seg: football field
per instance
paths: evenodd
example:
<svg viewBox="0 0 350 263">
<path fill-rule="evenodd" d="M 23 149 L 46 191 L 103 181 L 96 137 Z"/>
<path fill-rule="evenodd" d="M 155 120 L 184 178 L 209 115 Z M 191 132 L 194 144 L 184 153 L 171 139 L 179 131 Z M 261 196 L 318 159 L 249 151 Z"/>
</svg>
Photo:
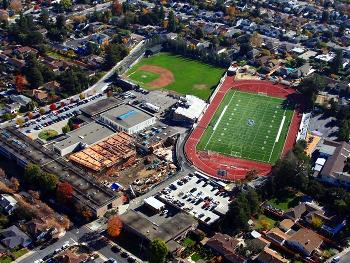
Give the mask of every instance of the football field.
<svg viewBox="0 0 350 263">
<path fill-rule="evenodd" d="M 213 152 L 217 152 L 225 155 L 267 163 L 274 163 L 279 157 L 283 149 L 284 144 L 292 118 L 294 106 L 292 102 L 284 99 L 258 94 L 243 92 L 235 90 L 228 91 L 201 138 L 197 146 L 198 150 Z"/>
</svg>

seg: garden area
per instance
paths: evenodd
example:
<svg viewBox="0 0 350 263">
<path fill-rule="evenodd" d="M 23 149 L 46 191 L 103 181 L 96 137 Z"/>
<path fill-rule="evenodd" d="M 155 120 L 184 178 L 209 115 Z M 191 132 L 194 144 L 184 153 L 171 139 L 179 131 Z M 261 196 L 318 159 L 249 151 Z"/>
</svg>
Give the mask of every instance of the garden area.
<svg viewBox="0 0 350 263">
<path fill-rule="evenodd" d="M 255 220 L 254 221 L 254 229 L 257 230 L 269 230 L 276 226 L 276 220 L 273 219 L 264 215 L 259 215 L 257 219 Z"/>
<path fill-rule="evenodd" d="M 57 136 L 58 136 L 58 132 L 54 130 L 50 129 L 48 130 L 44 130 L 39 133 L 38 136 L 40 139 L 48 141 L 48 140 L 52 139 Z"/>
<path fill-rule="evenodd" d="M 286 194 L 286 195 L 273 198 L 268 200 L 267 203 L 268 204 L 278 209 L 285 211 L 292 207 L 296 206 L 299 202 L 300 198 L 300 196 L 290 192 Z"/>
<path fill-rule="evenodd" d="M 4 256 L 0 257 L 0 263 L 8 263 L 13 261 L 19 258 L 28 252 L 29 251 L 25 248 L 16 248 L 12 250 L 11 250 L 9 254 Z"/>
</svg>

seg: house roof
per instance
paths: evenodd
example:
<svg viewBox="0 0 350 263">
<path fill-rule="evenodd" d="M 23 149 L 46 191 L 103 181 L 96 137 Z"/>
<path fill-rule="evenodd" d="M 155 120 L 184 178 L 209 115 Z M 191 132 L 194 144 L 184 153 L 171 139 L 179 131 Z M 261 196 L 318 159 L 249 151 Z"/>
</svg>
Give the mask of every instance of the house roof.
<svg viewBox="0 0 350 263">
<path fill-rule="evenodd" d="M 240 242 L 236 239 L 232 237 L 225 234 L 217 233 L 214 236 L 207 241 L 206 245 L 220 254 L 224 257 L 230 262 L 244 262 L 244 259 L 240 256 L 235 253 L 235 250 L 239 243 Z"/>
<path fill-rule="evenodd" d="M 325 176 L 334 176 L 335 173 L 342 172 L 344 168 L 346 159 L 350 156 L 350 144 L 349 144 L 345 142 L 340 142 L 336 148 L 333 155 L 327 159 L 323 169 L 322 168 L 321 174 Z"/>
<path fill-rule="evenodd" d="M 276 227 L 277 228 L 272 228 L 267 234 L 267 236 L 279 242 L 280 243 L 281 243 L 286 240 L 289 239 L 289 235 L 288 235 L 284 232 L 278 228 Z"/>
<path fill-rule="evenodd" d="M 284 216 L 289 218 L 295 221 L 301 218 L 304 213 L 307 212 L 320 211 L 320 209 L 310 203 L 300 203 L 300 204 L 292 208 L 291 208 L 284 213 Z"/>
<path fill-rule="evenodd" d="M 299 243 L 310 255 L 312 252 L 320 247 L 323 241 L 322 240 L 319 236 L 318 234 L 311 230 L 306 228 L 301 228 L 290 237 L 288 241 L 291 241 Z"/>
<path fill-rule="evenodd" d="M 285 219 L 283 220 L 279 223 L 280 227 L 284 228 L 285 229 L 289 229 L 294 225 L 294 221 L 290 219 Z"/>
<path fill-rule="evenodd" d="M 289 262 L 288 260 L 284 258 L 275 251 L 269 248 L 265 248 L 264 251 L 263 251 L 258 255 L 257 259 L 259 262 L 270 263 L 285 263 Z"/>
<path fill-rule="evenodd" d="M 14 225 L 10 227 L 5 229 L 0 232 L 1 239 L 1 243 L 6 247 L 11 249 L 16 247 L 19 246 L 24 246 L 28 245 L 31 241 L 31 239 L 23 232 L 16 226 L 14 226 Z"/>
</svg>

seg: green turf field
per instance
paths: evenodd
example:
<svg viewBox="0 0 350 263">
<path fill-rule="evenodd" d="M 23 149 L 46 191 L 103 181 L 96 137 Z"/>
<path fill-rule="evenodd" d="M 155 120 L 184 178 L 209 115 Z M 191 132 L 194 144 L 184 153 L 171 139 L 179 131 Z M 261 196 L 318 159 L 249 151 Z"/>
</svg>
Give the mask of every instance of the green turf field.
<svg viewBox="0 0 350 263">
<path fill-rule="evenodd" d="M 218 152 L 226 155 L 268 163 L 274 163 L 279 157 L 282 151 L 292 117 L 293 113 L 293 104 L 283 99 L 256 94 L 242 92 L 235 90 L 230 90 L 225 96 L 223 100 L 197 146 L 198 150 Z"/>
<path fill-rule="evenodd" d="M 197 96 L 205 100 L 208 99 L 213 90 L 217 85 L 221 77 L 225 71 L 225 69 L 206 64 L 199 61 L 193 60 L 177 55 L 173 55 L 169 53 L 159 53 L 159 54 L 146 58 L 141 59 L 139 62 L 124 74 L 134 82 L 138 83 L 145 88 L 152 89 L 146 84 L 154 80 L 153 76 L 147 77 L 144 76 L 145 71 L 139 71 L 138 68 L 144 65 L 152 65 L 162 67 L 169 70 L 173 73 L 175 80 L 173 83 L 163 88 L 174 91 L 181 94 L 189 94 Z"/>
</svg>

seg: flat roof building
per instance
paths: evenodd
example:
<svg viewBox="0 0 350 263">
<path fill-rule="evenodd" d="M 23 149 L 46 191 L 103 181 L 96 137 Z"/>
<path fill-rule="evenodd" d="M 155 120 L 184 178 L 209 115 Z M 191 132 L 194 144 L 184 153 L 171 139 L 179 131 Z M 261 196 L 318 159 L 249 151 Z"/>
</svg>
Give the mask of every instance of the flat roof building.
<svg viewBox="0 0 350 263">
<path fill-rule="evenodd" d="M 122 104 L 122 101 L 114 97 L 107 97 L 109 98 L 102 99 L 94 103 L 80 109 L 81 112 L 85 115 L 89 117 L 93 117 L 106 111 L 118 106 Z"/>
<path fill-rule="evenodd" d="M 91 122 L 81 127 L 66 134 L 66 136 L 63 140 L 57 141 L 54 146 L 54 150 L 62 156 L 64 156 L 75 151 L 80 150 L 95 144 L 115 134 L 115 132 L 109 128 L 96 122 Z"/>
<path fill-rule="evenodd" d="M 99 116 L 99 120 L 110 126 L 114 129 L 118 131 L 123 131 L 129 134 L 133 134 L 138 132 L 156 123 L 156 117 L 142 110 L 129 105 L 121 105 L 103 113 Z"/>
</svg>

